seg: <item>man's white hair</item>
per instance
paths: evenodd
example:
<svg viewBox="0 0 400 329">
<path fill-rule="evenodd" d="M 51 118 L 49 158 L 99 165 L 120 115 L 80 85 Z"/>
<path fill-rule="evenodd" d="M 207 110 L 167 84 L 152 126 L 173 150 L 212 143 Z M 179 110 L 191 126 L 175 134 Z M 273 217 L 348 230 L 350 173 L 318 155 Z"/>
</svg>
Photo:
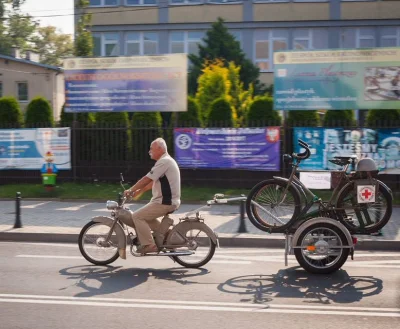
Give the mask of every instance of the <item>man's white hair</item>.
<svg viewBox="0 0 400 329">
<path fill-rule="evenodd" d="M 164 139 L 162 138 L 158 138 L 154 140 L 153 143 L 155 143 L 160 147 L 166 152 L 167 152 L 167 145 Z"/>
</svg>

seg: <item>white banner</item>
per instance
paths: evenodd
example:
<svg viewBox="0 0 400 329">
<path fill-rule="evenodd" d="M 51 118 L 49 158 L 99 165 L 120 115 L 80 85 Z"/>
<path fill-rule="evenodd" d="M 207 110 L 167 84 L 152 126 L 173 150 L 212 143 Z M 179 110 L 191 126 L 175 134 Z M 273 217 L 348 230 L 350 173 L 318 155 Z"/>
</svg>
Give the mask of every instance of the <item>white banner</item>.
<svg viewBox="0 0 400 329">
<path fill-rule="evenodd" d="M 300 180 L 307 188 L 314 189 L 330 189 L 331 187 L 331 173 L 329 172 L 300 172 Z"/>
<path fill-rule="evenodd" d="M 20 169 L 25 170 L 40 170 L 45 162 L 46 152 L 52 152 L 54 160 L 53 162 L 58 169 L 65 170 L 71 169 L 70 127 L 65 128 L 48 128 L 26 129 L 6 129 L 0 130 L 0 170 Z"/>
</svg>

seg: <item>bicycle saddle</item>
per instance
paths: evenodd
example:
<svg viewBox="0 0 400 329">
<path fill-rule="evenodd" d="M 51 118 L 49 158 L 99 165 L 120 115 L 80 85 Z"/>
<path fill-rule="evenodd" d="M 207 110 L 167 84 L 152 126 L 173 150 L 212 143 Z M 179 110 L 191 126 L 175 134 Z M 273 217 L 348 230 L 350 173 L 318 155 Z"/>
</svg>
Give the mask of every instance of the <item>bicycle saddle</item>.
<svg viewBox="0 0 400 329">
<path fill-rule="evenodd" d="M 329 159 L 330 162 L 335 164 L 338 165 L 343 166 L 348 164 L 351 162 L 356 160 L 357 158 L 357 156 L 353 155 L 351 156 L 335 156 L 334 159 Z"/>
</svg>

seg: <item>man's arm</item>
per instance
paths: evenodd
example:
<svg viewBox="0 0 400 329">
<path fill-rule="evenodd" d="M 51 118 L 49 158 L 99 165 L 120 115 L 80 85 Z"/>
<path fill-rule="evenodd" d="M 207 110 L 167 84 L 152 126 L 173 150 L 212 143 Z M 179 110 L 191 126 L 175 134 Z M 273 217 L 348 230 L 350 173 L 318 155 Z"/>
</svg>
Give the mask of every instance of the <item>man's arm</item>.
<svg viewBox="0 0 400 329">
<path fill-rule="evenodd" d="M 152 180 L 146 176 L 144 176 L 133 186 L 128 190 L 131 193 L 133 193 L 137 191 L 137 190 L 141 190 L 141 192 L 144 192 L 152 188 L 153 180 Z"/>
</svg>

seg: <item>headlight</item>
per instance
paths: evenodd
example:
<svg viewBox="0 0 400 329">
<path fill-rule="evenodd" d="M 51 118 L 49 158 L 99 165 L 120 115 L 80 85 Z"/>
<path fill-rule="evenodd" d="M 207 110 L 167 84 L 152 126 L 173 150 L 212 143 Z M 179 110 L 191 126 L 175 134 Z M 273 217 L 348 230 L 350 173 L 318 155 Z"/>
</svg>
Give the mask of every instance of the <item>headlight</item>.
<svg viewBox="0 0 400 329">
<path fill-rule="evenodd" d="M 115 201 L 109 201 L 111 200 L 107 201 L 106 206 L 108 210 L 114 210 L 118 208 L 118 203 Z"/>
</svg>

